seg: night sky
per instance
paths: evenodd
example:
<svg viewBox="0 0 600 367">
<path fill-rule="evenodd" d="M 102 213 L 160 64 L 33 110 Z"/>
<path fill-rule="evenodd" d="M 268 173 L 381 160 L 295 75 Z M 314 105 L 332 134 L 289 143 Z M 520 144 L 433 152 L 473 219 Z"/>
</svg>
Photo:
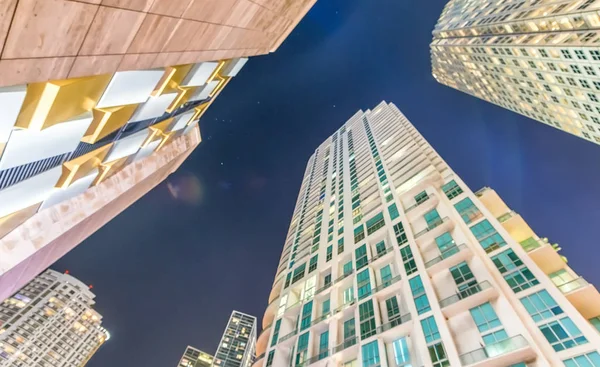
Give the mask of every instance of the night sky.
<svg viewBox="0 0 600 367">
<path fill-rule="evenodd" d="M 382 100 L 395 103 L 458 174 L 475 190 L 485 186 L 494 187 L 512 209 L 521 214 L 538 234 L 560 244 L 572 267 L 588 280 L 600 285 L 600 274 L 597 269 L 600 248 L 596 242 L 600 220 L 600 169 L 600 147 L 532 120 L 436 83 L 431 75 L 429 51 L 432 30 L 446 0 L 320 0 L 276 53 L 251 59 L 241 73 L 228 85 L 200 122 L 204 141 L 168 182 L 184 191 L 197 182 L 201 193 L 196 203 L 172 198 L 167 183 L 163 183 L 52 266 L 57 270 L 68 270 L 84 282 L 94 284 L 98 310 L 113 338 L 90 360 L 89 367 L 127 366 L 174 367 L 188 344 L 213 354 L 233 308 L 262 318 L 306 164 L 314 149 L 358 110 L 372 108 Z"/>
</svg>

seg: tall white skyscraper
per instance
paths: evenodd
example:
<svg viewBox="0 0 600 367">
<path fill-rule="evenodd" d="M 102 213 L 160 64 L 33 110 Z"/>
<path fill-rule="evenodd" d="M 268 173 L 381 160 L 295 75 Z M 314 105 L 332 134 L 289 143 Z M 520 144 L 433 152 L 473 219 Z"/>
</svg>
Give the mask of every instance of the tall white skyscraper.
<svg viewBox="0 0 600 367">
<path fill-rule="evenodd" d="M 360 111 L 317 148 L 308 163 L 263 320 L 263 330 L 258 339 L 256 367 L 283 366 L 389 367 L 404 366 L 519 366 L 600 366 L 600 293 L 570 268 L 554 246 L 537 236 L 519 215 L 510 210 L 490 188 L 473 193 L 394 105 L 383 102 L 373 110 Z"/>
<path fill-rule="evenodd" d="M 92 309 L 95 296 L 86 285 L 70 275 L 48 270 L 32 280 L 17 293 L 0 303 L 0 367 L 80 367 L 85 365 L 89 359 L 104 342 L 109 339 L 109 334 L 101 325 L 102 316 Z"/>
<path fill-rule="evenodd" d="M 600 0 L 450 0 L 444 9 L 434 30 L 431 51 L 433 76 L 441 83 L 593 142 L 600 145 Z"/>
<path fill-rule="evenodd" d="M 255 317 L 234 310 L 231 315 L 218 347 L 216 354 L 215 354 L 212 366 L 219 367 L 251 367 L 254 361 L 256 348 L 257 328 L 257 321 Z"/>
</svg>

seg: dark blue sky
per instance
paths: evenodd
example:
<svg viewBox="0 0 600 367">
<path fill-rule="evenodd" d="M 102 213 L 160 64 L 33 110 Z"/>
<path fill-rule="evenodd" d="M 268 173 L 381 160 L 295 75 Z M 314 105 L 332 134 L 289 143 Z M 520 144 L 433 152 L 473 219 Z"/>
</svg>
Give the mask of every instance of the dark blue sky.
<svg viewBox="0 0 600 367">
<path fill-rule="evenodd" d="M 523 215 L 537 233 L 561 244 L 571 266 L 588 280 L 600 284 L 597 261 L 600 250 L 596 241 L 600 219 L 600 169 L 600 147 L 532 120 L 436 83 L 430 73 L 429 45 L 432 30 L 446 0 L 320 0 L 276 54 L 254 58 L 227 87 L 200 122 L 204 141 L 169 181 L 176 183 L 188 177 L 197 177 L 203 193 L 199 204 L 194 206 L 172 199 L 164 182 L 54 265 L 57 270 L 69 269 L 73 275 L 94 286 L 98 309 L 113 337 L 93 358 L 88 367 L 125 366 L 174 367 L 188 344 L 213 353 L 233 308 L 262 318 L 306 163 L 315 148 L 359 109 L 372 108 L 382 100 L 395 103 L 458 174 L 475 190 L 487 185 L 496 189 L 513 209 Z"/>
</svg>

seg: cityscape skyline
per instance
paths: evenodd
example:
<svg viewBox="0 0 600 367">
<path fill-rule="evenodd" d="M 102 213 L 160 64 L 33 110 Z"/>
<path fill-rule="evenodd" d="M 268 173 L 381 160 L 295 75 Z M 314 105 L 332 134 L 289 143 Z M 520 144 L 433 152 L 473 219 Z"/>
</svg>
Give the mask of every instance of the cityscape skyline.
<svg viewBox="0 0 600 367">
<path fill-rule="evenodd" d="M 436 61 L 427 57 L 429 41 L 413 19 L 403 24 L 390 23 L 394 11 L 409 14 L 426 10 L 423 23 L 436 22 L 444 1 L 427 8 L 385 1 L 390 14 L 377 13 L 375 5 L 336 1 L 315 7 L 306 20 L 282 47 L 282 53 L 261 58 L 256 64 L 250 63 L 239 77 L 239 87 L 232 89 L 226 101 L 215 100 L 215 111 L 202 108 L 202 142 L 199 152 L 190 155 L 180 172 L 170 169 L 146 190 L 109 215 L 114 216 L 141 196 L 118 220 L 91 236 L 84 245 L 59 258 L 108 221 L 106 217 L 82 231 L 80 227 L 55 242 L 57 251 L 36 254 L 30 259 L 20 246 L 13 257 L 14 233 L 30 234 L 26 226 L 4 238 L 0 251 L 10 251 L 0 262 L 4 297 L 55 260 L 54 269 L 72 268 L 100 285 L 99 289 L 111 300 L 106 320 L 119 325 L 116 337 L 124 338 L 108 346 L 111 354 L 92 360 L 90 366 L 129 361 L 133 354 L 124 350 L 142 346 L 162 349 L 171 359 L 176 341 L 194 340 L 204 349 L 216 342 L 206 340 L 215 334 L 215 322 L 205 315 L 222 315 L 224 309 L 240 308 L 258 315 L 259 296 L 270 281 L 275 244 L 281 241 L 291 199 L 297 192 L 296 180 L 311 144 L 333 131 L 356 108 L 373 106 L 383 98 L 404 108 L 420 130 L 467 181 L 476 182 L 472 187 L 492 186 L 551 242 L 535 238 L 540 247 L 520 242 L 526 252 L 551 248 L 557 241 L 586 279 L 597 280 L 587 248 L 593 235 L 589 222 L 599 214 L 594 205 L 596 194 L 591 185 L 598 173 L 585 167 L 585 161 L 600 155 L 585 142 L 550 132 L 547 128 L 514 114 L 436 85 L 430 69 L 425 71 L 423 59 L 433 62 L 435 76 Z M 135 172 L 125 169 L 113 177 L 104 166 L 112 150 L 92 153 L 90 161 L 74 160 L 72 165 L 60 163 L 63 173 L 57 186 L 44 196 L 39 207 L 27 196 L 14 195 L 14 178 L 27 180 L 35 162 L 28 162 L 30 168 L 0 177 L 10 185 L 2 197 L 11 203 L 9 218 L 0 220 L 0 232 L 8 233 L 34 213 L 36 231 L 43 212 L 53 221 L 65 206 L 47 207 L 76 196 L 84 186 L 72 182 L 98 181 L 94 174 L 117 183 Z M 178 133 L 172 134 L 168 129 L 153 132 L 164 155 L 171 155 Z M 568 269 L 553 283 L 561 289 L 575 281 L 580 289 L 588 284 Z M 328 358 L 317 350 L 321 347 L 310 333 L 309 350 L 303 357 L 316 361 Z M 520 223 L 522 217 L 503 205 L 502 223 Z M 361 59 L 364 50 L 368 61 L 381 60 L 369 79 L 364 74 L 367 63 Z M 167 300 L 183 300 L 176 314 L 163 314 Z M 227 70 L 228 63 L 244 65 L 244 59 L 215 60 L 218 70 Z M 530 324 L 524 337 L 539 358 L 539 340 L 532 341 Z M 447 353 L 454 362 L 459 361 L 466 344 L 461 344 Z M 0 146 L 11 160 L 25 151 Z M 158 324 L 165 326 L 159 333 L 173 337 L 151 340 Z M 379 24 L 363 33 L 366 19 L 377 19 Z M 186 157 L 200 140 L 198 133 L 194 143 L 185 142 Z M 591 340 L 589 330 L 576 320 L 577 327 Z M 141 327 L 135 338 L 131 338 L 135 319 Z M 578 310 L 581 306 L 572 294 L 567 297 Z M 414 30 L 414 39 L 396 30 Z M 388 283 L 374 276 L 375 288 Z M 178 65 L 162 70 L 178 75 Z M 350 40 L 364 49 L 350 51 Z M 507 326 L 509 336 L 516 338 L 514 326 Z M 23 91 L 4 88 L 5 96 Z M 479 196 L 496 192 L 489 189 L 475 193 Z M 197 287 L 204 290 L 191 295 L 188 289 Z M 289 101 L 303 101 L 301 110 Z M 333 332 L 325 350 L 336 341 Z M 177 77 L 176 88 L 187 88 Z M 193 129 L 183 129 L 188 141 Z M 160 288 L 161 298 L 150 298 Z M 405 299 L 400 298 L 400 308 L 405 311 Z M 51 166 L 55 157 L 43 157 Z M 573 305 L 564 310 L 571 318 Z M 218 271 L 219 277 L 213 283 L 211 275 Z M 532 104 L 540 96 L 532 91 Z M 137 154 L 125 162 L 132 166 Z M 326 68 L 335 59 L 337 68 Z M 352 88 L 352 96 L 340 91 Z M 252 127 L 243 125 L 243 121 L 253 121 Z M 377 325 L 384 322 L 385 316 L 376 319 Z M 73 120 L 64 120 L 59 125 L 71 124 Z M 575 194 L 586 192 L 586 200 Z M 51 130 L 53 126 L 42 126 L 41 130 Z M 20 166 L 8 163 L 9 170 Z M 205 62 L 192 67 L 202 69 Z M 574 48 L 568 54 L 579 55 Z"/>
</svg>

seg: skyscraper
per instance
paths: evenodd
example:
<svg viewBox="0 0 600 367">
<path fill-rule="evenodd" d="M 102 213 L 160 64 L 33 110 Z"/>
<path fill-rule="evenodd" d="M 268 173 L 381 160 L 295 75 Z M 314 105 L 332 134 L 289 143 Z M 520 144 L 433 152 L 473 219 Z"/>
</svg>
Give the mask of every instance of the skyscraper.
<svg viewBox="0 0 600 367">
<path fill-rule="evenodd" d="M 263 330 L 258 339 L 256 367 L 283 366 L 436 366 L 580 366 L 600 366 L 600 296 L 595 288 L 580 278 L 568 267 L 556 248 L 538 237 L 517 214 L 509 210 L 491 189 L 474 194 L 451 169 L 394 105 L 383 102 L 373 110 L 360 111 L 317 148 L 308 163 L 263 320 Z"/>
<path fill-rule="evenodd" d="M 316 0 L 287 1 L 213 0 L 111 0 L 85 1 L 57 0 L 6 1 L 0 8 L 0 16 L 6 21 L 0 32 L 3 48 L 0 58 L 0 249 L 0 301 L 6 298 L 162 181 L 177 168 L 201 141 L 197 122 L 230 80 L 237 75 L 249 56 L 272 52 L 279 46 Z"/>
<path fill-rule="evenodd" d="M 431 51 L 433 76 L 441 83 L 593 142 L 600 145 L 600 51 L 598 47 L 600 40 L 600 0 L 526 1 L 450 0 L 444 9 L 434 30 Z"/>
<path fill-rule="evenodd" d="M 256 348 L 257 328 L 257 321 L 255 317 L 234 310 L 231 315 L 216 352 L 214 358 L 212 366 L 219 367 L 251 367 L 254 361 Z"/>
<path fill-rule="evenodd" d="M 101 325 L 102 316 L 92 309 L 95 296 L 86 285 L 70 275 L 48 270 L 33 280 L 11 297 L 0 304 L 0 367 L 39 367 L 54 366 L 77 367 L 84 366 L 100 346 L 109 338 L 109 334 Z"/>
<path fill-rule="evenodd" d="M 188 346 L 185 351 L 177 367 L 211 367 L 213 360 L 213 356 L 199 350 L 190 346 Z"/>
</svg>

